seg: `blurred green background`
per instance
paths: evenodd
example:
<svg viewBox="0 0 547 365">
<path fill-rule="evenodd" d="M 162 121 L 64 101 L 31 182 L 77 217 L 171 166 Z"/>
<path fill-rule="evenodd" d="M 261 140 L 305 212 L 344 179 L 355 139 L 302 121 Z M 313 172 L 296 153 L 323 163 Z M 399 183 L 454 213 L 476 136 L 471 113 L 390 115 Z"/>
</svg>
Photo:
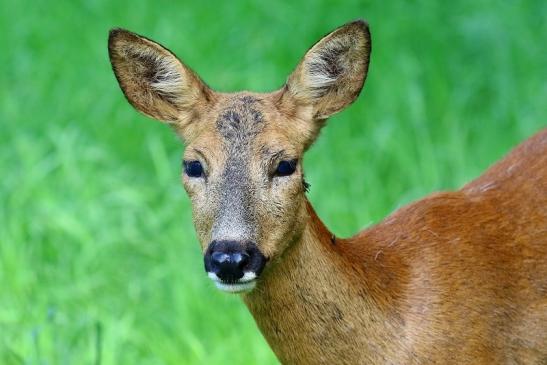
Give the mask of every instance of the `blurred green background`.
<svg viewBox="0 0 547 365">
<path fill-rule="evenodd" d="M 200 1 L 18 1 L 2 0 L 0 6 L 0 364 L 96 364 L 99 356 L 103 364 L 274 364 L 275 359 L 239 298 L 218 292 L 204 274 L 202 259 L 192 226 L 189 202 L 179 182 L 182 145 L 168 128 L 137 114 L 124 99 L 111 71 L 107 53 L 107 37 L 110 27 L 122 26 L 156 40 L 173 50 L 213 87 L 223 91 L 249 90 L 268 91 L 280 87 L 305 50 L 323 34 L 350 20 L 361 17 L 369 21 L 374 41 L 369 77 L 359 101 L 332 119 L 305 160 L 307 176 L 311 186 L 310 198 L 323 220 L 341 237 L 378 221 L 396 208 L 435 190 L 456 188 L 476 176 L 520 141 L 547 125 L 547 97 L 547 1 L 362 1 L 210 2 Z"/>
</svg>

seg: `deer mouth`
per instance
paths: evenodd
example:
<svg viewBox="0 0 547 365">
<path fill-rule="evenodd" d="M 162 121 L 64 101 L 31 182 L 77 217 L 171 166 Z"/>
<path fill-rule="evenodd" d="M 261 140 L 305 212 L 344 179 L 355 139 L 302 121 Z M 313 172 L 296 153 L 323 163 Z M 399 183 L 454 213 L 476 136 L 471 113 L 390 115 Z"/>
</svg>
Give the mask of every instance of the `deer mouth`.
<svg viewBox="0 0 547 365">
<path fill-rule="evenodd" d="M 209 278 L 213 281 L 218 289 L 228 293 L 238 294 L 248 292 L 255 288 L 257 275 L 253 272 L 245 272 L 243 276 L 239 279 L 234 281 L 229 281 L 221 280 L 215 273 L 209 272 L 208 274 Z"/>
</svg>

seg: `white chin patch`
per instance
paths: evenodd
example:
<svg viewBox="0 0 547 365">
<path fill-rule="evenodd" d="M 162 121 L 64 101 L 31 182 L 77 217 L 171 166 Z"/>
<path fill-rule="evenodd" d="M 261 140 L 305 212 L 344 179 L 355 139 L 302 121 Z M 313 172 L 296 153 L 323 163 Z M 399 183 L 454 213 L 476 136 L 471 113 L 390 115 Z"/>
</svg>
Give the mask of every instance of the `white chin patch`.
<svg viewBox="0 0 547 365">
<path fill-rule="evenodd" d="M 208 272 L 208 275 L 211 280 L 213 280 L 217 288 L 225 292 L 232 293 L 242 293 L 250 291 L 256 286 L 256 274 L 252 272 L 248 272 L 244 273 L 244 276 L 234 283 L 228 283 L 221 281 L 215 273 Z"/>
<path fill-rule="evenodd" d="M 250 281 L 252 282 L 228 284 L 221 282 L 215 282 L 216 287 L 221 290 L 226 292 L 233 293 L 240 293 L 247 292 L 253 289 L 256 285 L 256 281 Z"/>
</svg>

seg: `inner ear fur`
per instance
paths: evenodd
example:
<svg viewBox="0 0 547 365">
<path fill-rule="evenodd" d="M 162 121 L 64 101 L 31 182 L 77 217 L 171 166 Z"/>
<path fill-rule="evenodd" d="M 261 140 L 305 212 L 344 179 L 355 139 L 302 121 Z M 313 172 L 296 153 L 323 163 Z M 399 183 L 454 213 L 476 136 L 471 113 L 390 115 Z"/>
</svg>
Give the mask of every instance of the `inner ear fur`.
<svg viewBox="0 0 547 365">
<path fill-rule="evenodd" d="M 114 73 L 124 94 L 129 102 L 139 111 L 148 116 L 159 120 L 183 125 L 189 123 L 201 105 L 206 104 L 211 97 L 212 93 L 209 89 L 192 70 L 182 63 L 171 51 L 157 43 L 129 31 L 121 29 L 110 30 L 108 46 L 110 59 Z"/>
<path fill-rule="evenodd" d="M 369 29 L 367 24 L 362 19 L 343 25 L 325 36 L 309 49 L 293 73 L 289 76 L 283 97 L 284 101 L 288 99 L 297 106 L 304 106 L 311 107 L 313 118 L 320 120 L 325 119 L 349 105 L 357 98 L 363 86 L 367 74 L 371 49 L 371 41 Z"/>
</svg>

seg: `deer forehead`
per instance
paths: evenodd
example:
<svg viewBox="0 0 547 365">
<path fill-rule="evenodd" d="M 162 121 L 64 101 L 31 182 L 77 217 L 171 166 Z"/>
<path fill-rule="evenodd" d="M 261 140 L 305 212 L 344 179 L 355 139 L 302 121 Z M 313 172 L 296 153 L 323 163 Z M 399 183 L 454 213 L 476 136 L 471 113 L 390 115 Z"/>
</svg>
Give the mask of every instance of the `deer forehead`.
<svg viewBox="0 0 547 365">
<path fill-rule="evenodd" d="M 255 97 L 250 95 L 244 95 L 237 97 L 231 98 L 221 106 L 218 116 L 215 122 L 215 128 L 224 139 L 229 142 L 229 146 L 241 147 L 253 140 L 260 132 L 264 130 L 265 122 L 263 102 Z"/>
<path fill-rule="evenodd" d="M 208 151 L 216 161 L 222 158 L 240 164 L 255 158 L 260 159 L 268 158 L 282 150 L 294 157 L 303 152 L 300 144 L 297 123 L 292 121 L 290 116 L 282 112 L 275 103 L 275 98 L 268 94 L 237 93 L 222 95 L 209 112 L 203 115 L 201 120 L 202 130 L 189 144 L 197 149 Z"/>
</svg>

